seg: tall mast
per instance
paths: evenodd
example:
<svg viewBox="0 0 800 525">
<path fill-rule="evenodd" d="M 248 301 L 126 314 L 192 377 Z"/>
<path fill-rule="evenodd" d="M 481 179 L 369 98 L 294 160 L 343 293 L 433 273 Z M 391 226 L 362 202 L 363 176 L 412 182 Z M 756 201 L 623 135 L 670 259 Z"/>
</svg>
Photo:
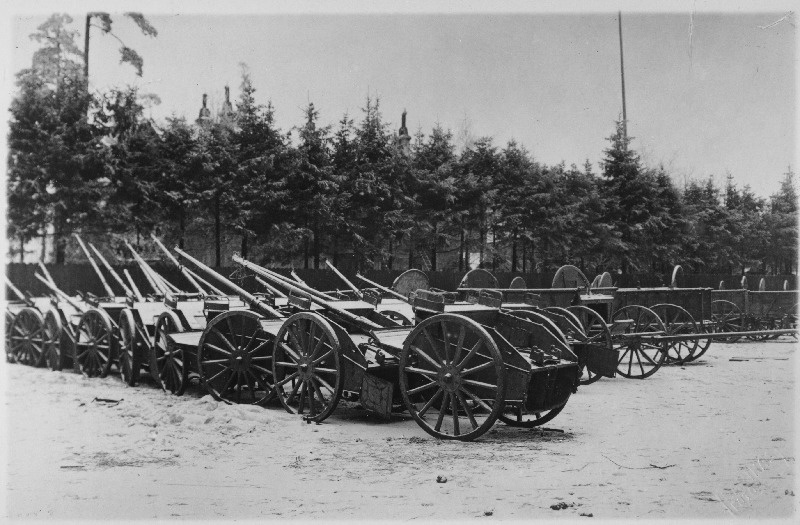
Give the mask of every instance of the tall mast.
<svg viewBox="0 0 800 525">
<path fill-rule="evenodd" d="M 622 109 L 623 117 L 622 121 L 623 127 L 623 135 L 626 145 L 628 136 L 627 129 L 627 119 L 626 108 L 625 87 L 624 65 L 623 52 L 623 45 L 621 19 L 621 10 L 618 13 L 619 41 L 620 51 L 621 79 L 622 95 Z"/>
</svg>

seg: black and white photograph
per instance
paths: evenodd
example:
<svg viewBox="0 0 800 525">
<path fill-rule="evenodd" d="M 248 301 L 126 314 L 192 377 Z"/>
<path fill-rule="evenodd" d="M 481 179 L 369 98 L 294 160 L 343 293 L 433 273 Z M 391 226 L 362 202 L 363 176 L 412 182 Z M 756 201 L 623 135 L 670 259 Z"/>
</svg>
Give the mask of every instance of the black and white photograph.
<svg viewBox="0 0 800 525">
<path fill-rule="evenodd" d="M 794 1 L 396 1 L 6 1 L 0 17 L 0 125 L 4 183 L 0 185 L 5 359 L 0 360 L 0 521 L 392 523 L 699 520 L 795 523 L 800 509 L 796 479 L 798 339 L 798 20 Z"/>
</svg>

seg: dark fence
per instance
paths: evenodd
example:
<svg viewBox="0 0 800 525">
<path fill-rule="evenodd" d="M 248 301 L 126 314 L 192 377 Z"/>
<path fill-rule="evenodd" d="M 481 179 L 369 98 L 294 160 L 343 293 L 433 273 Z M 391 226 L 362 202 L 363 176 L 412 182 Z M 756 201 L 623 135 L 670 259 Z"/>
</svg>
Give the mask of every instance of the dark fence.
<svg viewBox="0 0 800 525">
<path fill-rule="evenodd" d="M 46 265 L 59 288 L 71 295 L 78 291 L 90 292 L 96 295 L 105 295 L 104 288 L 91 266 L 87 264 L 69 264 L 65 265 Z M 7 276 L 16 287 L 35 296 L 48 294 L 47 288 L 34 277 L 38 265 L 16 263 L 7 265 Z M 736 289 L 740 287 L 741 276 L 721 274 L 684 274 L 681 279 L 681 287 L 710 287 L 716 289 L 723 280 L 727 289 Z M 345 289 L 346 285 L 330 270 L 296 269 L 296 273 L 311 287 L 321 290 Z M 641 287 L 662 286 L 669 284 L 670 276 L 658 274 L 630 274 L 613 276 L 616 287 Z M 765 278 L 766 290 L 783 290 L 787 280 L 789 289 L 797 289 L 797 275 L 747 275 L 747 289 L 757 290 L 761 278 Z M 554 273 L 532 274 L 497 272 L 496 276 L 500 287 L 507 287 L 515 276 L 523 276 L 529 288 L 550 288 Z M 455 290 L 465 272 L 449 271 L 427 272 L 432 287 L 447 290 Z M 226 267 L 215 269 L 249 291 L 263 291 L 262 287 L 242 269 Z M 180 289 L 192 291 L 191 286 L 175 267 L 154 263 L 154 269 Z M 402 270 L 366 270 L 364 276 L 384 286 L 390 286 L 394 279 L 401 274 Z M 122 270 L 127 269 L 142 293 L 150 293 L 151 288 L 138 266 L 113 266 L 122 277 Z M 106 272 L 106 280 L 116 293 L 123 293 L 120 287 Z M 352 271 L 342 271 L 356 285 L 361 285 Z M 274 269 L 280 273 L 288 276 L 290 269 Z M 13 297 L 7 289 L 6 297 Z"/>
</svg>

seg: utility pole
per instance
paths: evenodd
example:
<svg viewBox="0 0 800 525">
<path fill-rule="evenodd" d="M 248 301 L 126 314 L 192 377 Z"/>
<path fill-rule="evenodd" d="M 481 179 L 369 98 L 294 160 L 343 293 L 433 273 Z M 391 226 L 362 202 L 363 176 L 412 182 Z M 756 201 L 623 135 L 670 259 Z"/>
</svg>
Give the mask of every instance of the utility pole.
<svg viewBox="0 0 800 525">
<path fill-rule="evenodd" d="M 623 134 L 626 144 L 628 135 L 627 130 L 627 117 L 626 110 L 625 87 L 624 65 L 623 52 L 622 27 L 621 24 L 621 11 L 618 11 L 618 18 L 619 38 L 620 52 L 621 76 L 622 98 L 622 106 L 623 118 L 622 122 L 623 126 Z"/>
</svg>

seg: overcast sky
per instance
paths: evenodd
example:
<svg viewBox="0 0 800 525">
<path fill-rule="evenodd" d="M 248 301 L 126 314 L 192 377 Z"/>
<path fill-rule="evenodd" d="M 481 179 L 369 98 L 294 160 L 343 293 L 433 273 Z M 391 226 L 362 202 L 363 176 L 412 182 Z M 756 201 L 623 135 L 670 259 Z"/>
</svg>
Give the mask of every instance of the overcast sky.
<svg viewBox="0 0 800 525">
<path fill-rule="evenodd" d="M 201 14 L 147 15 L 160 34 L 153 40 L 141 35 L 131 21 L 117 15 L 113 31 L 144 57 L 144 76 L 138 79 L 129 65 L 119 65 L 118 41 L 93 31 L 90 66 L 91 85 L 97 89 L 134 84 L 161 97 L 162 104 L 150 110 L 156 120 L 174 113 L 195 120 L 205 92 L 218 108 L 227 83 L 236 102 L 242 61 L 249 66 L 259 102 L 273 101 L 278 124 L 285 130 L 301 123 L 303 108 L 311 100 L 319 110 L 322 123 L 336 123 L 346 111 L 357 120 L 367 95 L 380 98 L 384 117 L 396 131 L 403 108 L 408 110 L 408 129 L 428 132 L 436 121 L 458 134 L 466 125 L 475 136 L 491 136 L 500 147 L 513 137 L 543 163 L 583 163 L 588 157 L 596 166 L 621 110 L 619 46 L 616 12 L 556 14 L 335 14 L 331 15 Z M 795 17 L 779 11 L 747 14 L 687 12 L 637 14 L 622 12 L 629 135 L 635 137 L 633 145 L 651 166 L 664 162 L 677 182 L 714 175 L 721 184 L 729 171 L 740 185 L 749 184 L 761 196 L 773 193 L 796 153 Z M 11 73 L 28 66 L 36 44 L 27 37 L 47 17 L 38 15 L 12 18 Z M 74 28 L 82 32 L 84 13 L 73 11 Z"/>
</svg>

